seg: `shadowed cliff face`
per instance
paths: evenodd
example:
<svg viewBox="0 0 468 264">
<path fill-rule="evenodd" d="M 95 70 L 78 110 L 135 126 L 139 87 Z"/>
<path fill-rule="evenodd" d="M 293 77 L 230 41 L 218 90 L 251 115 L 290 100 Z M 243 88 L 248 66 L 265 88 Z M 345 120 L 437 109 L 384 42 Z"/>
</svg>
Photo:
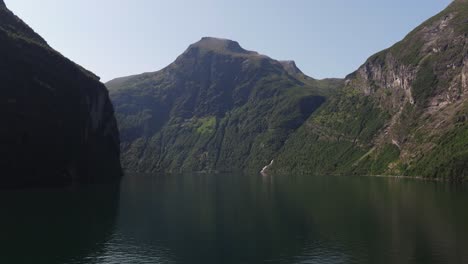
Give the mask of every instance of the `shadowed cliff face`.
<svg viewBox="0 0 468 264">
<path fill-rule="evenodd" d="M 283 64 L 266 56 L 244 49 L 235 41 L 213 38 L 204 38 L 192 45 L 169 66 L 158 72 L 116 79 L 107 83 L 115 106 L 121 132 L 124 167 L 137 171 L 225 171 L 251 169 L 258 172 L 268 164 L 287 139 L 290 133 L 302 124 L 325 100 L 328 93 L 342 82 L 330 84 L 326 81 L 322 82 L 306 77 L 300 72 L 290 73 Z M 324 85 L 329 85 L 330 89 L 325 89 Z"/>
<path fill-rule="evenodd" d="M 83 69 L 49 47 L 45 41 L 10 11 L 1 2 L 0 7 L 0 117 L 3 123 L 0 129 L 0 163 L 3 171 L 0 183 L 0 188 L 45 185 L 43 186 L 82 182 L 98 182 L 120 177 L 119 148 L 119 136 L 112 106 L 106 89 L 93 74 Z"/>
<path fill-rule="evenodd" d="M 99 185 L 74 188 L 30 190 L 4 190 L 0 192 L 0 198 L 4 201 L 9 200 L 2 207 L 2 216 L 0 220 L 0 229 L 2 236 L 0 243 L 1 250 L 0 263 L 26 263 L 49 264 L 78 263 L 97 263 L 89 259 L 104 252 L 106 244 L 112 237 L 117 221 L 119 206 L 119 182 L 114 184 Z"/>
</svg>

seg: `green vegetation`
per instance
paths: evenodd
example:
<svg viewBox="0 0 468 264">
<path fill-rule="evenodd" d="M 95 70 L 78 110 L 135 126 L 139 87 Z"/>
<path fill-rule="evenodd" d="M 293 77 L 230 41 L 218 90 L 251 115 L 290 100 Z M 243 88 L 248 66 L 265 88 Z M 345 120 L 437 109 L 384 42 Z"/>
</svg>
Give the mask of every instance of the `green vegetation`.
<svg viewBox="0 0 468 264">
<path fill-rule="evenodd" d="M 400 151 L 398 147 L 394 145 L 390 144 L 385 144 L 385 145 L 368 156 L 363 160 L 357 163 L 359 169 L 354 173 L 359 173 L 361 170 L 363 174 L 378 175 L 383 175 L 387 174 L 394 173 L 389 166 L 393 162 L 398 161 L 400 155 Z"/>
<path fill-rule="evenodd" d="M 318 111 L 294 134 L 290 138 L 277 158 L 274 168 L 279 173 L 294 171 L 304 173 L 348 173 L 355 170 L 354 166 L 371 148 L 369 141 L 382 126 L 389 117 L 383 113 L 368 98 L 363 96 L 353 89 L 346 89 L 334 96 Z"/>
<path fill-rule="evenodd" d="M 467 115 L 458 113 L 467 99 L 461 84 L 466 52 L 468 1 L 459 0 L 452 3 L 447 9 L 424 23 L 392 47 L 370 57 L 361 68 L 347 77 L 346 81 L 338 79 L 315 80 L 306 76 L 291 62 L 279 62 L 253 52 L 242 49 L 237 42 L 208 38 L 190 46 L 174 63 L 161 71 L 116 79 L 107 84 L 116 108 L 121 130 L 124 167 L 138 171 L 224 171 L 247 170 L 256 172 L 275 159 L 270 173 L 307 173 L 389 175 L 408 175 L 459 180 L 467 177 Z"/>
<path fill-rule="evenodd" d="M 413 93 L 414 97 L 418 99 L 418 103 L 424 104 L 428 98 L 432 96 L 437 85 L 438 79 L 434 71 L 433 61 L 429 57 L 422 62 L 415 81 L 413 85 Z"/>
<path fill-rule="evenodd" d="M 216 125 L 216 117 L 206 117 L 198 120 L 197 124 L 198 128 L 197 127 L 197 132 L 203 135 L 206 134 L 211 134 L 215 131 Z"/>
<path fill-rule="evenodd" d="M 411 175 L 419 176 L 423 175 L 428 177 L 449 179 L 455 181 L 461 181 L 468 176 L 468 126 L 465 119 L 461 119 L 461 121 L 456 124 L 456 128 L 449 132 L 437 142 L 435 142 L 435 146 L 429 153 L 425 153 L 416 163 L 413 168 L 408 171 Z"/>
<path fill-rule="evenodd" d="M 419 64 L 419 63 L 422 59 L 421 53 L 421 49 L 423 48 L 424 43 L 420 38 L 416 38 L 411 40 L 411 44 L 409 46 L 410 40 L 406 39 L 396 44 L 391 48 L 392 54 L 393 54 L 398 57 L 401 61 L 402 62 L 406 64 L 415 66 Z"/>
<path fill-rule="evenodd" d="M 115 105 L 121 133 L 124 166 L 132 170 L 147 171 L 218 171 L 249 170 L 258 171 L 272 160 L 291 134 L 305 122 L 313 112 L 325 102 L 326 97 L 342 85 L 342 81 L 334 79 L 320 81 L 314 80 L 301 74 L 293 76 L 284 69 L 281 63 L 255 53 L 246 51 L 226 40 L 206 39 L 193 45 L 175 62 L 165 69 L 159 72 L 117 79 L 108 83 L 112 99 Z M 229 52 L 218 51 L 220 47 L 229 47 Z"/>
</svg>

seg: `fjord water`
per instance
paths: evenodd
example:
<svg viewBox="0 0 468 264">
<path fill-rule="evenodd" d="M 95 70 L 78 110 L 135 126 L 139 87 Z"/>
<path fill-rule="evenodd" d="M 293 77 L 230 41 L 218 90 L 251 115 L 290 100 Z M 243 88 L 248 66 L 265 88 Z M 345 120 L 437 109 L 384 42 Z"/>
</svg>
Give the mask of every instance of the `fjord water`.
<svg viewBox="0 0 468 264">
<path fill-rule="evenodd" d="M 312 176 L 308 175 L 263 176 L 226 174 L 216 175 L 194 174 L 190 175 L 127 175 L 118 186 L 97 186 L 78 189 L 34 191 L 1 191 L 0 198 L 2 202 L 0 250 L 0 263 L 65 263 L 69 264 L 98 263 L 468 263 L 468 193 L 465 187 L 453 186 L 447 183 L 391 178 Z"/>
</svg>

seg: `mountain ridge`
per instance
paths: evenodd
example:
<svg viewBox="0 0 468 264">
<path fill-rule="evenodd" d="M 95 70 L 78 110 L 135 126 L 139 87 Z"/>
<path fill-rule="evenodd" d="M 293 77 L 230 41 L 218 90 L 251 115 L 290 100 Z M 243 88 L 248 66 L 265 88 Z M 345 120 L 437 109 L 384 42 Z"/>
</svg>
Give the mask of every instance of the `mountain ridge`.
<svg viewBox="0 0 468 264">
<path fill-rule="evenodd" d="M 467 41 L 468 25 L 466 21 L 468 6 L 466 1 L 454 1 L 444 10 L 415 28 L 402 40 L 391 47 L 371 56 L 362 66 L 342 80 L 338 79 L 316 80 L 303 74 L 294 62 L 278 61 L 258 53 L 244 50 L 237 42 L 223 39 L 205 38 L 193 44 L 169 66 L 158 72 L 126 77 L 117 86 L 115 80 L 107 84 L 121 120 L 125 125 L 130 118 L 138 118 L 124 111 L 133 95 L 144 92 L 150 94 L 163 106 L 167 100 L 190 102 L 186 107 L 169 107 L 163 121 L 153 111 L 146 112 L 159 126 L 145 137 L 138 131 L 133 136 L 140 139 L 137 144 L 131 140 L 124 147 L 124 157 L 134 160 L 125 162 L 132 169 L 147 171 L 199 171 L 247 169 L 258 171 L 265 167 L 265 173 L 301 173 L 401 175 L 445 178 L 456 181 L 466 179 L 468 172 L 468 155 L 464 150 L 468 141 L 467 128 L 468 112 L 467 93 L 468 60 Z M 157 164 L 140 166 L 141 159 L 155 158 Z M 199 142 L 201 130 L 210 136 Z M 238 99 L 233 92 L 241 90 L 246 88 Z M 238 147 L 225 141 L 240 142 Z M 242 120 L 249 120 L 250 124 L 243 126 Z M 278 114 L 268 115 L 267 108 Z M 236 112 L 235 122 L 229 116 Z M 165 143 L 161 140 L 168 137 L 172 140 Z M 165 131 L 168 125 L 174 129 Z M 171 122 L 181 117 L 180 122 Z M 262 108 L 262 102 L 269 106 Z"/>
<path fill-rule="evenodd" d="M 465 20 L 468 13 L 468 5 L 463 1 L 455 1 L 444 10 L 426 21 L 412 31 L 401 41 L 391 47 L 372 56 L 356 71 L 346 77 L 346 84 L 342 92 L 335 96 L 322 112 L 306 123 L 307 128 L 302 128 L 293 145 L 285 147 L 285 151 L 275 163 L 277 169 L 296 167 L 298 171 L 333 172 L 367 174 L 381 174 L 419 176 L 460 180 L 467 177 L 467 169 L 465 165 L 468 161 L 463 146 L 467 144 L 466 112 L 468 114 L 466 77 L 468 73 L 467 38 L 468 27 Z M 319 165 L 318 160 L 306 158 L 316 151 L 341 153 L 338 160 L 323 158 Z M 292 165 L 287 155 L 295 155 L 300 144 L 303 157 Z M 341 139 L 326 138 L 320 131 L 340 135 Z M 353 113 L 360 121 L 354 124 L 353 116 L 347 113 Z"/>
<path fill-rule="evenodd" d="M 197 48 L 203 50 L 216 52 L 221 53 L 225 52 L 228 53 L 235 54 L 256 55 L 260 55 L 256 52 L 243 49 L 238 42 L 233 40 L 213 37 L 202 37 L 200 40 L 194 43 L 189 46 L 186 52 L 190 51 L 192 49 Z"/>
<path fill-rule="evenodd" d="M 249 57 L 255 60 L 262 60 L 262 59 L 274 61 L 280 65 L 292 76 L 302 76 L 299 78 L 306 80 L 306 79 L 313 80 L 315 79 L 304 74 L 296 65 L 295 61 L 291 60 L 283 61 L 275 60 L 267 56 L 254 51 L 250 51 L 243 48 L 241 46 L 237 41 L 223 38 L 211 37 L 202 37 L 200 40 L 192 44 L 176 58 L 174 62 L 163 68 L 161 70 L 114 78 L 106 82 L 106 86 L 110 89 L 117 89 L 123 83 L 135 77 L 148 75 L 163 71 L 175 64 L 179 61 L 184 59 L 187 55 L 189 57 L 195 54 L 212 53 L 243 57 Z M 325 78 L 324 81 L 331 80 L 342 80 L 338 78 Z"/>
<path fill-rule="evenodd" d="M 109 90 L 116 109 L 122 135 L 123 157 L 124 166 L 133 170 L 145 171 L 166 170 L 228 171 L 238 168 L 256 168 L 269 160 L 287 138 L 289 131 L 296 129 L 308 116 L 324 102 L 328 92 L 324 87 L 340 85 L 338 80 L 317 81 L 302 74 L 288 72 L 281 62 L 255 52 L 245 50 L 235 41 L 213 38 L 203 38 L 198 42 L 194 43 L 171 64 L 158 72 L 148 73 L 112 80 L 106 84 Z M 260 136 L 273 143 L 267 147 L 260 142 Z M 234 145 L 234 142 L 243 142 L 242 147 Z M 243 132 L 231 133 L 241 127 Z M 276 104 L 281 102 L 282 106 L 275 109 Z M 251 119 L 257 115 L 260 119 Z M 260 154 L 249 155 L 248 152 Z"/>
<path fill-rule="evenodd" d="M 0 129 L 0 139 L 2 147 L 0 151 L 0 163 L 4 173 L 0 180 L 0 188 L 45 187 L 58 186 L 82 183 L 101 182 L 117 179 L 121 176 L 121 168 L 119 158 L 119 135 L 113 109 L 106 88 L 95 75 L 79 66 L 51 48 L 44 39 L 7 8 L 1 7 L 0 13 L 0 77 L 2 84 L 0 95 L 0 116 L 5 124 Z"/>
</svg>

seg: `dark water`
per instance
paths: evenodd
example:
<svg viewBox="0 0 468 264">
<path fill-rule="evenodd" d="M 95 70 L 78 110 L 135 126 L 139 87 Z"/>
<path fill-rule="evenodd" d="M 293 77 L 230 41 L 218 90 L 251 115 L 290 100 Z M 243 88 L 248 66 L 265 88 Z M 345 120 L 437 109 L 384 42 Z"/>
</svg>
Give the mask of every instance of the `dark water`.
<svg viewBox="0 0 468 264">
<path fill-rule="evenodd" d="M 119 186 L 97 186 L 80 189 L 29 191 L 0 191 L 1 210 L 0 221 L 0 263 L 64 263 L 71 264 L 94 263 L 333 263 L 468 263 L 468 191 L 463 187 L 454 187 L 449 184 L 390 178 L 295 176 L 270 177 L 239 175 L 194 175 L 172 176 L 128 175 Z"/>
</svg>

